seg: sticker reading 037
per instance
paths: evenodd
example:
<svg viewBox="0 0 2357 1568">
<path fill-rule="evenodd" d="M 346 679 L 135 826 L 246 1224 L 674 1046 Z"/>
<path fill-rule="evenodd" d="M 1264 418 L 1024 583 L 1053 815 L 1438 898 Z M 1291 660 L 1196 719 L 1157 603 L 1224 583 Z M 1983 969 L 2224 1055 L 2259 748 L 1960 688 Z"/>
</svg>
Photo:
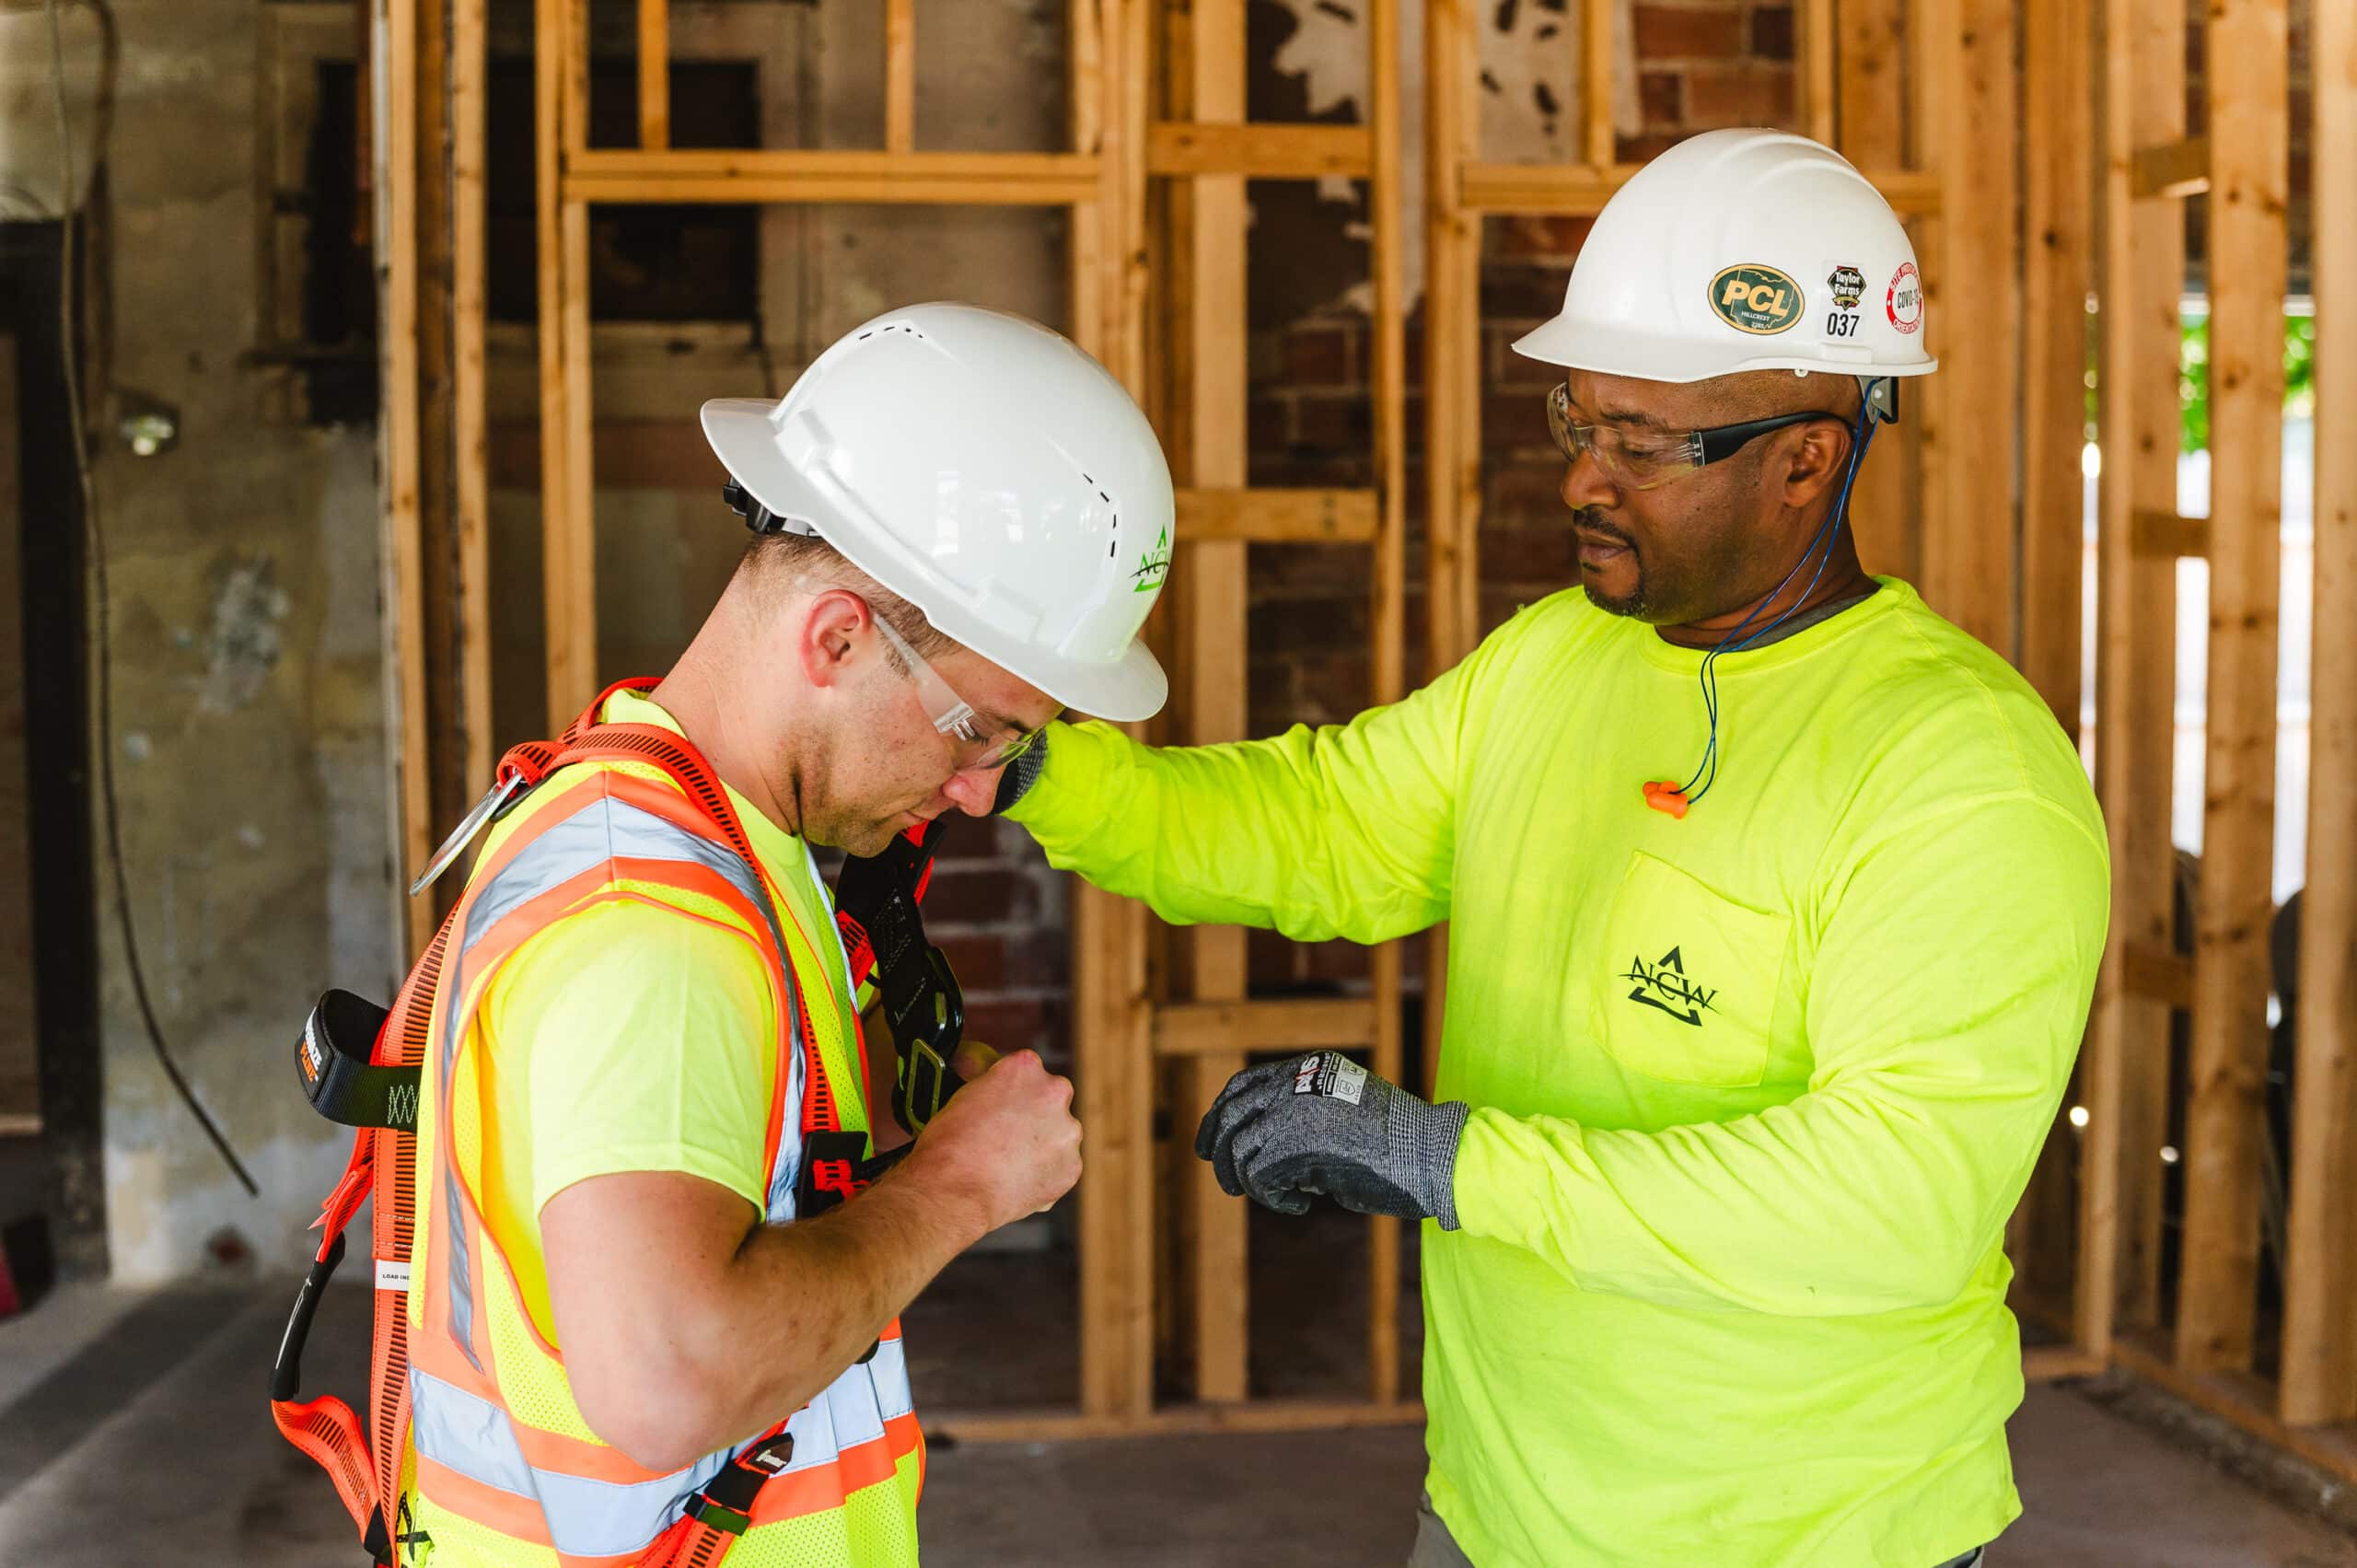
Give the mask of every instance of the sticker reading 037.
<svg viewBox="0 0 2357 1568">
<path fill-rule="evenodd" d="M 1713 313 L 1739 331 L 1758 335 L 1771 335 L 1786 331 L 1801 319 L 1804 308 L 1803 290 L 1790 276 L 1776 269 L 1758 264 L 1740 264 L 1721 270 L 1710 284 L 1709 301 Z"/>
</svg>

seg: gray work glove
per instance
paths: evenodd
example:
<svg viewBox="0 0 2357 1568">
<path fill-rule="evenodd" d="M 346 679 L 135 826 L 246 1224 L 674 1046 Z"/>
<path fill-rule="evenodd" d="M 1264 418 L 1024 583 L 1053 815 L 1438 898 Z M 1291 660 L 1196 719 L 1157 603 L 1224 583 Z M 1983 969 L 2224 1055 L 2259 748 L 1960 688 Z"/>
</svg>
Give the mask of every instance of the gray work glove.
<svg viewBox="0 0 2357 1568">
<path fill-rule="evenodd" d="M 1198 1156 L 1212 1162 L 1222 1189 L 1285 1214 L 1306 1214 L 1312 1195 L 1322 1193 L 1360 1214 L 1437 1219 L 1445 1230 L 1459 1225 L 1453 1196 L 1453 1169 L 1469 1106 L 1459 1101 L 1436 1106 L 1369 1073 L 1336 1051 L 1323 1051 L 1248 1068 L 1232 1078 L 1202 1119 L 1194 1144 Z"/>
</svg>

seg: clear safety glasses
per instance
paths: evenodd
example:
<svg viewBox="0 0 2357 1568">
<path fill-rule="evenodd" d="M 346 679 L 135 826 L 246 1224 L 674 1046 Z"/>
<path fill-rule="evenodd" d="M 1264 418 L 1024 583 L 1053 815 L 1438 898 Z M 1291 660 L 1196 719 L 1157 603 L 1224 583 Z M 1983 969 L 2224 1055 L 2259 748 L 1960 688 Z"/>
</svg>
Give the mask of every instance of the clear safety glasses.
<svg viewBox="0 0 2357 1568">
<path fill-rule="evenodd" d="M 1567 384 L 1560 384 L 1548 394 L 1547 406 L 1551 436 L 1568 462 L 1576 462 L 1583 452 L 1591 456 L 1605 477 L 1621 489 L 1646 490 L 1665 485 L 1734 454 L 1752 440 L 1776 430 L 1819 420 L 1836 420 L 1837 414 L 1811 411 L 1688 431 L 1644 431 L 1607 424 L 1580 424 L 1573 420 Z"/>
<path fill-rule="evenodd" d="M 958 772 L 992 771 L 1004 766 L 1026 752 L 1038 740 L 1039 731 L 1024 732 L 1010 727 L 986 733 L 977 714 L 882 616 L 874 614 L 870 614 L 877 632 L 911 677 L 936 731 L 952 740 L 954 764 Z"/>
</svg>

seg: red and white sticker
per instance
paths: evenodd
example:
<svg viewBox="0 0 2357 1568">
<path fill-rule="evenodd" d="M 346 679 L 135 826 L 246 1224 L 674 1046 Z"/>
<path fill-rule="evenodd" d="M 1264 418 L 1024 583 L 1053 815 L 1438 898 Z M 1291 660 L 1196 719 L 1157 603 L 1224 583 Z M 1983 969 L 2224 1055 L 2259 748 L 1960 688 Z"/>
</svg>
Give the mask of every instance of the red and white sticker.
<svg viewBox="0 0 2357 1568">
<path fill-rule="evenodd" d="M 1924 306 L 1921 279 L 1914 263 L 1901 263 L 1890 280 L 1886 296 L 1886 313 L 1893 328 L 1903 334 L 1912 334 L 1920 329 L 1923 319 Z"/>
</svg>

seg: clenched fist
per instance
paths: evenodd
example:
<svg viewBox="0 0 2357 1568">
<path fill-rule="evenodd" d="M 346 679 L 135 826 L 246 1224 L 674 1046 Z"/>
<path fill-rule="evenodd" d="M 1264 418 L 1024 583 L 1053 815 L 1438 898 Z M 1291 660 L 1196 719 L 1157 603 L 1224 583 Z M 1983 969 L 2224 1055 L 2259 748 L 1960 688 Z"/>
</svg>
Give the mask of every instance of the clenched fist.
<svg viewBox="0 0 2357 1568">
<path fill-rule="evenodd" d="M 1049 1072 L 1037 1053 L 1027 1050 L 988 1061 L 971 1060 L 962 1048 L 958 1068 L 969 1080 L 919 1136 L 903 1167 L 951 1198 L 975 1206 L 981 1234 L 1049 1207 L 1074 1185 L 1081 1172 L 1081 1126 L 1070 1112 L 1074 1088 L 1068 1078 Z"/>
</svg>

